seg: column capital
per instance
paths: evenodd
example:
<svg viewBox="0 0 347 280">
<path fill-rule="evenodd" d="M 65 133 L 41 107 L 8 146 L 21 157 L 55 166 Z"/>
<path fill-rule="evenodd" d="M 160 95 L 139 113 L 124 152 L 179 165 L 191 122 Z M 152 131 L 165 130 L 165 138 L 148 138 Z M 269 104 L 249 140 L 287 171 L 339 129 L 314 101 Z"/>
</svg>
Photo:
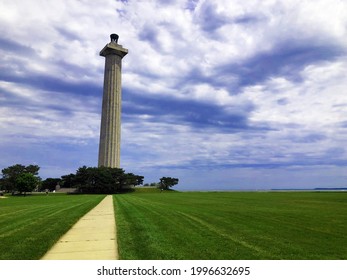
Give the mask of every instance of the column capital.
<svg viewBox="0 0 347 280">
<path fill-rule="evenodd" d="M 109 55 L 116 55 L 121 57 L 122 59 L 127 53 L 128 55 L 128 49 L 123 48 L 122 45 L 116 44 L 118 43 L 110 42 L 112 43 L 108 43 L 100 52 L 100 56 L 104 56 L 105 57 Z"/>
</svg>

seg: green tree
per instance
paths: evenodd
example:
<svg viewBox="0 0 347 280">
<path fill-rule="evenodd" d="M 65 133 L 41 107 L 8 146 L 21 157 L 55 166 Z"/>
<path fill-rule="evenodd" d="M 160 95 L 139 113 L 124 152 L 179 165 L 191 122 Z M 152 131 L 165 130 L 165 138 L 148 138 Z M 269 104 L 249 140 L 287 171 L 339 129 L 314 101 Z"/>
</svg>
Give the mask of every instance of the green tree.
<svg viewBox="0 0 347 280">
<path fill-rule="evenodd" d="M 160 180 L 159 186 L 162 190 L 163 189 L 167 190 L 175 185 L 177 185 L 179 181 L 179 179 L 170 177 L 164 177 L 160 178 Z"/>
<path fill-rule="evenodd" d="M 44 180 L 43 180 L 41 184 L 41 190 L 43 190 L 47 189 L 51 191 L 55 190 L 55 189 L 57 185 L 57 184 L 61 182 L 61 179 L 57 178 L 48 178 Z"/>
<path fill-rule="evenodd" d="M 4 181 L 1 177 L 0 180 L 0 191 L 4 190 L 5 189 L 4 185 Z"/>
<path fill-rule="evenodd" d="M 24 193 L 24 196 L 27 192 L 31 192 L 38 186 L 39 182 L 38 178 L 33 175 L 34 174 L 28 173 L 23 173 L 19 175 L 18 175 L 15 181 L 16 188 L 17 192 L 18 190 L 21 194 Z"/>
<path fill-rule="evenodd" d="M 141 185 L 143 184 L 144 176 L 134 175 L 136 174 L 130 173 L 126 173 L 128 174 L 124 174 L 125 180 L 125 186 L 136 186 Z"/>
<path fill-rule="evenodd" d="M 19 164 L 15 164 L 17 165 L 10 166 L 6 168 L 2 169 L 2 181 L 3 189 L 9 192 L 13 192 L 17 191 L 16 184 L 16 180 L 18 176 L 24 173 L 28 173 L 33 175 L 34 176 L 39 180 L 38 174 L 40 167 L 36 165 L 30 165 L 26 166 Z"/>
<path fill-rule="evenodd" d="M 127 173 L 122 169 L 118 168 L 102 167 L 89 167 L 83 166 L 77 170 L 74 180 L 75 187 L 77 187 L 80 192 L 87 193 L 116 193 L 122 191 L 129 186 L 137 185 L 143 183 L 143 176 L 136 175 L 132 173 Z"/>
<path fill-rule="evenodd" d="M 25 167 L 25 172 L 32 174 L 35 176 L 38 176 L 40 167 L 37 165 L 29 165 Z"/>
<path fill-rule="evenodd" d="M 75 179 L 76 175 L 71 173 L 71 174 L 66 175 L 62 176 L 61 177 L 61 187 L 66 188 L 73 188 L 75 184 Z"/>
</svg>

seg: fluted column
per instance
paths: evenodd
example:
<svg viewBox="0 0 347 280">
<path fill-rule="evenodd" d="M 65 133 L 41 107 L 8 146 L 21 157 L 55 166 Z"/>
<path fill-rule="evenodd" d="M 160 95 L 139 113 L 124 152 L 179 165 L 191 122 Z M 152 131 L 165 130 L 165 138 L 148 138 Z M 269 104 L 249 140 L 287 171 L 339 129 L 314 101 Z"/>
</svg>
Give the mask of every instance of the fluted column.
<svg viewBox="0 0 347 280">
<path fill-rule="evenodd" d="M 120 168 L 120 153 L 121 131 L 121 60 L 128 52 L 128 50 L 123 48 L 122 46 L 118 44 L 118 35 L 112 33 L 111 38 L 111 43 L 108 44 L 101 50 L 100 55 L 105 57 L 104 86 L 103 91 L 102 111 L 99 150 L 99 155 L 98 166 L 113 167 Z"/>
</svg>

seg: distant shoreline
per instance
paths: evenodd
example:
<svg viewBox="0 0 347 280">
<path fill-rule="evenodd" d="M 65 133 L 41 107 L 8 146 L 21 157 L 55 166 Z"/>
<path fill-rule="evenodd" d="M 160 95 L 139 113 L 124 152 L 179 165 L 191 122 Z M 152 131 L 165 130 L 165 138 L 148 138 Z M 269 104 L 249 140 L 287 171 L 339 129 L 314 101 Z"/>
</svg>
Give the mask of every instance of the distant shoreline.
<svg viewBox="0 0 347 280">
<path fill-rule="evenodd" d="M 284 188 L 282 189 L 270 189 L 273 191 L 279 190 L 288 191 L 347 191 L 347 188 L 320 188 L 304 189 L 295 189 L 287 188 L 289 189 Z"/>
<path fill-rule="evenodd" d="M 184 192 L 274 192 L 278 191 L 278 192 L 282 191 L 299 192 L 320 192 L 339 191 L 343 192 L 347 191 L 347 188 L 309 188 L 305 189 L 295 188 L 280 188 L 276 189 L 272 188 L 270 189 L 195 189 L 191 189 L 179 190 L 177 191 Z"/>
</svg>

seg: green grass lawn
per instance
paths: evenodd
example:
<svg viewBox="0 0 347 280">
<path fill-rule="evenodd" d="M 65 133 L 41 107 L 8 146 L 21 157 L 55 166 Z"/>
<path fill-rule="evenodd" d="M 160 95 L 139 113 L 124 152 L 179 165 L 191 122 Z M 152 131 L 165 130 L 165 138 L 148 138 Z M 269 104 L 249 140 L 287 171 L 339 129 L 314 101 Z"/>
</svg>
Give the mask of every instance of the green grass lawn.
<svg viewBox="0 0 347 280">
<path fill-rule="evenodd" d="M 102 195 L 75 195 L 52 194 L 48 195 L 31 195 L 24 197 L 14 197 L 10 196 L 4 199 L 0 199 L 0 259 L 5 260 L 9 260 L 14 259 L 18 260 L 31 259 L 40 259 L 47 250 L 81 217 L 100 202 L 105 197 Z"/>
<path fill-rule="evenodd" d="M 124 259 L 347 259 L 347 193 L 283 192 L 258 193 L 254 192 L 206 193 L 193 192 L 189 193 L 167 192 L 146 189 L 142 191 L 114 196 L 120 256 Z M 100 202 L 104 195 L 65 195 L 53 194 L 48 196 L 36 195 L 0 199 L 0 259 L 39 259 L 77 220 Z"/>
<path fill-rule="evenodd" d="M 196 192 L 184 193 L 173 192 L 169 193 L 133 193 L 114 196 L 119 250 L 121 259 L 347 259 L 347 193 L 289 192 L 230 192 L 202 193 Z"/>
</svg>

